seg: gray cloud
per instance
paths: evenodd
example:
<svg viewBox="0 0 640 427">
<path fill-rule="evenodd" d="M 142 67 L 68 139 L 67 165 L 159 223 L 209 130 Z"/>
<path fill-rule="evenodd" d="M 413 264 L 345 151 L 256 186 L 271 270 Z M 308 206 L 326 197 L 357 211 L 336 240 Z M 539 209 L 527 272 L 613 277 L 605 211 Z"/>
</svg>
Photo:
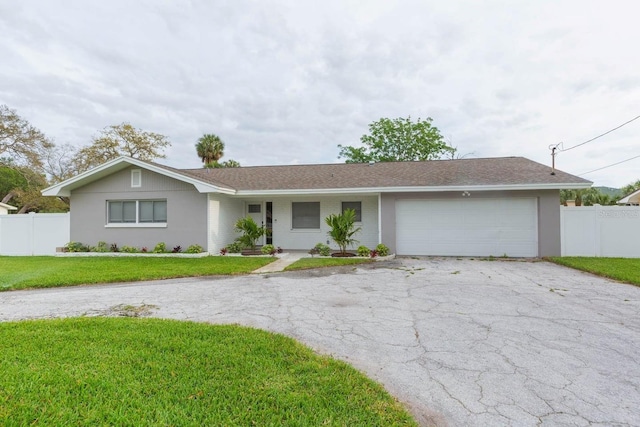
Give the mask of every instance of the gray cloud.
<svg viewBox="0 0 640 427">
<path fill-rule="evenodd" d="M 640 31 L 634 21 L 640 7 L 630 1 L 613 8 L 595 0 L 579 1 L 517 3 L 460 1 L 429 4 L 419 1 L 349 3 L 335 0 L 323 2 L 246 1 L 106 2 L 28 0 L 23 2 L 0 3 L 0 102 L 9 105 L 59 143 L 86 144 L 102 127 L 127 121 L 140 128 L 165 134 L 173 141 L 166 164 L 192 168 L 200 165 L 193 146 L 202 133 L 218 133 L 227 144 L 226 156 L 246 165 L 335 162 L 339 145 L 357 144 L 369 123 L 382 117 L 430 117 L 462 154 L 474 152 L 477 156 L 522 155 L 547 164 L 549 160 L 548 144 L 564 141 L 568 145 L 586 140 L 639 114 L 640 82 L 637 77 L 640 59 L 633 54 Z M 561 156 L 561 168 L 575 174 L 634 156 L 640 123 L 635 123 L 608 139 Z M 637 160 L 587 177 L 605 185 L 623 185 L 638 178 Z"/>
</svg>

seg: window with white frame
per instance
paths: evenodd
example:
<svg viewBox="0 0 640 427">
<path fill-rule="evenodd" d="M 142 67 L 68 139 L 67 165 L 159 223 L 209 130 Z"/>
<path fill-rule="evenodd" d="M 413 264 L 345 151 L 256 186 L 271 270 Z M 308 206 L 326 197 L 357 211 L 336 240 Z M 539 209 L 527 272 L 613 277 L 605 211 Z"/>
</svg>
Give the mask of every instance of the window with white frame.
<svg viewBox="0 0 640 427">
<path fill-rule="evenodd" d="M 320 229 L 320 202 L 292 202 L 292 229 Z"/>
<path fill-rule="evenodd" d="M 112 201 L 107 201 L 107 224 L 152 224 L 167 223 L 167 200 L 114 200 Z"/>
<path fill-rule="evenodd" d="M 362 210 L 361 203 L 362 202 L 359 201 L 355 202 L 342 202 L 342 210 L 343 214 L 346 209 L 352 209 L 355 211 L 356 215 L 355 221 L 357 222 L 361 222 L 362 220 Z"/>
<path fill-rule="evenodd" d="M 167 204 L 166 200 L 154 200 L 150 201 L 138 201 L 139 209 L 139 222 L 144 223 L 166 223 L 167 217 Z"/>
</svg>

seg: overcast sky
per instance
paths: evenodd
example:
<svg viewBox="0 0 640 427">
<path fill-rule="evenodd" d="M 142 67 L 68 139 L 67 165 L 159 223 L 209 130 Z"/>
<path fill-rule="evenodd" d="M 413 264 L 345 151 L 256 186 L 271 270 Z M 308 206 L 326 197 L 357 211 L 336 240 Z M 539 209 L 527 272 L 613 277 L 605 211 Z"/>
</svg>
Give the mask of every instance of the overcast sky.
<svg viewBox="0 0 640 427">
<path fill-rule="evenodd" d="M 242 1 L 0 0 L 0 103 L 9 106 L 59 144 L 88 145 L 103 127 L 129 121 L 134 127 L 167 135 L 173 144 L 162 163 L 181 168 L 202 166 L 193 146 L 203 133 L 217 133 L 227 145 L 223 160 L 234 159 L 245 165 L 339 163 L 337 145 L 357 145 L 370 123 L 383 117 L 432 117 L 435 125 L 460 154 L 475 157 L 522 156 L 550 165 L 549 145 L 563 142 L 564 149 L 574 146 L 640 115 L 639 2 L 634 0 L 518 1 L 332 1 Z M 557 155 L 557 168 L 577 175 L 640 155 L 640 118 L 603 138 Z M 640 178 L 640 158 L 584 176 L 599 185 L 620 187 Z"/>
</svg>

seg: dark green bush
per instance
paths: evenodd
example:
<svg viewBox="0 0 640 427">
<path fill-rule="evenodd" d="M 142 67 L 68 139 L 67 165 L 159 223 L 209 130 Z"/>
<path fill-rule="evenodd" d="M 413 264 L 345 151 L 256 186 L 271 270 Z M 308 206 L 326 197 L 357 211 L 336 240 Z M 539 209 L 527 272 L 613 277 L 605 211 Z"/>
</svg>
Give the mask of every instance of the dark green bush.
<svg viewBox="0 0 640 427">
<path fill-rule="evenodd" d="M 377 245 L 375 249 L 378 255 L 381 256 L 388 256 L 389 254 L 389 248 L 385 245 L 381 243 Z"/>
</svg>

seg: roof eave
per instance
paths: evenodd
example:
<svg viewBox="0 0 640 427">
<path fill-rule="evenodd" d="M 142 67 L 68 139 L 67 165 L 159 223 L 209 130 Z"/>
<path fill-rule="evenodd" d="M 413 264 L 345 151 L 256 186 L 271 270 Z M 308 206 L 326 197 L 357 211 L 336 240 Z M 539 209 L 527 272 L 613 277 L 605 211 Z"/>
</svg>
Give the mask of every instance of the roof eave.
<svg viewBox="0 0 640 427">
<path fill-rule="evenodd" d="M 0 207 L 4 208 L 8 210 L 17 210 L 17 207 L 0 202 Z"/>
<path fill-rule="evenodd" d="M 635 198 L 636 199 L 640 197 L 640 190 L 638 190 L 621 199 L 616 202 L 619 204 L 623 204 L 630 203 L 633 201 L 630 199 L 634 199 L 633 202 L 635 202 Z"/>
<path fill-rule="evenodd" d="M 266 196 L 289 195 L 341 194 L 376 193 L 393 193 L 426 192 L 472 191 L 542 190 L 579 189 L 592 187 L 592 182 L 578 183 L 569 183 L 523 184 L 477 185 L 434 186 L 410 186 L 388 187 L 338 188 L 310 189 L 263 190 L 239 190 L 234 194 L 237 196 Z"/>
</svg>

